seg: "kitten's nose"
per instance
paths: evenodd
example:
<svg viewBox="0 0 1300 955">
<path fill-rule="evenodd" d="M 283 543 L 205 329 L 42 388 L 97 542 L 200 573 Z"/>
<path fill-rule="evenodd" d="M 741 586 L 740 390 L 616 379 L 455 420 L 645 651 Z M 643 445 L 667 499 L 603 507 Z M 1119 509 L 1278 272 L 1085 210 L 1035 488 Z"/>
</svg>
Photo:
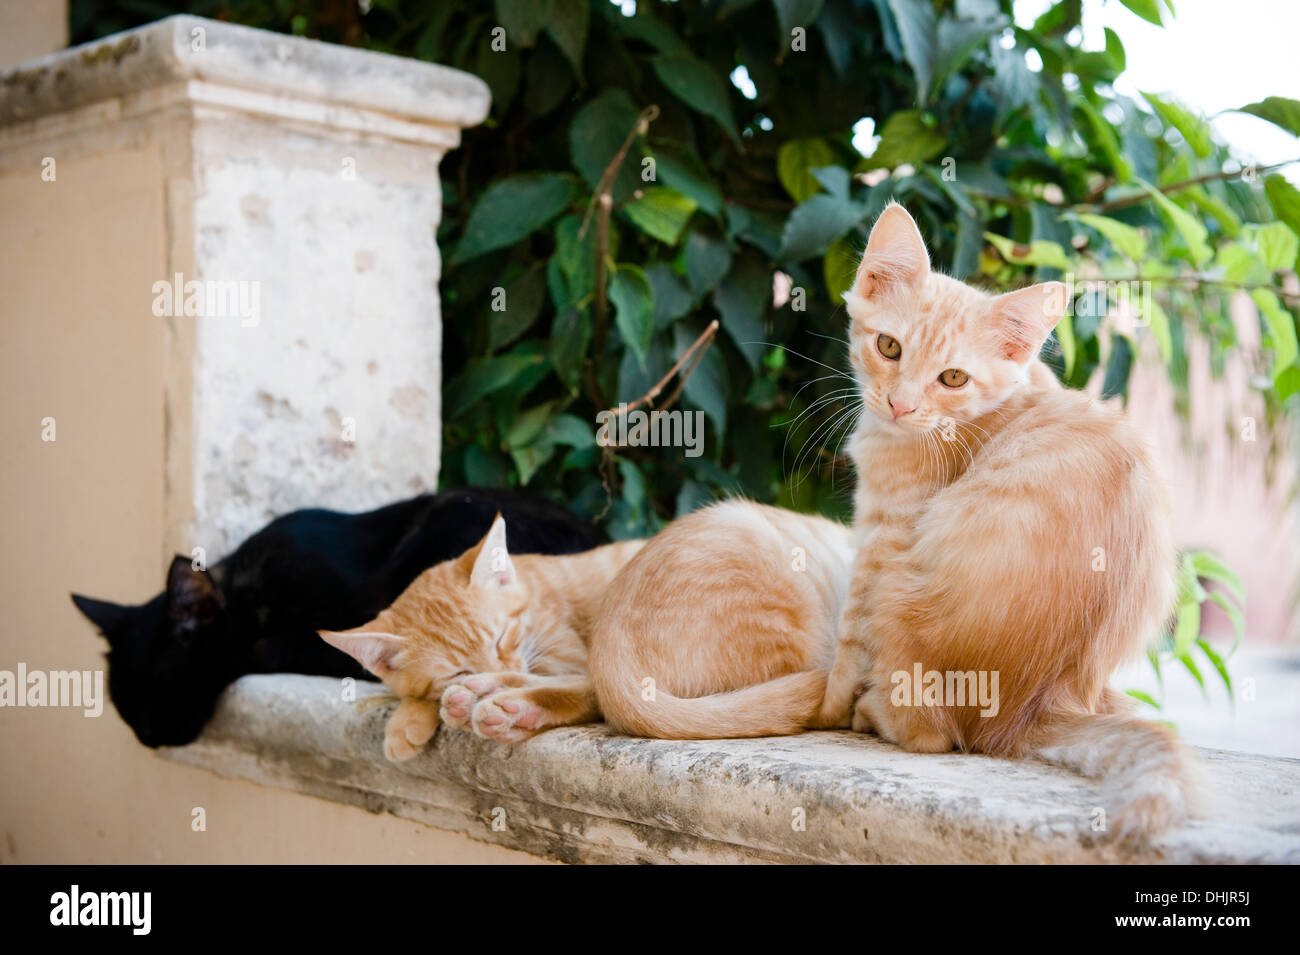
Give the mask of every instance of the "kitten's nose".
<svg viewBox="0 0 1300 955">
<path fill-rule="evenodd" d="M 913 406 L 908 406 L 905 402 L 890 396 L 889 403 L 894 420 L 910 413 L 915 410 Z"/>
</svg>

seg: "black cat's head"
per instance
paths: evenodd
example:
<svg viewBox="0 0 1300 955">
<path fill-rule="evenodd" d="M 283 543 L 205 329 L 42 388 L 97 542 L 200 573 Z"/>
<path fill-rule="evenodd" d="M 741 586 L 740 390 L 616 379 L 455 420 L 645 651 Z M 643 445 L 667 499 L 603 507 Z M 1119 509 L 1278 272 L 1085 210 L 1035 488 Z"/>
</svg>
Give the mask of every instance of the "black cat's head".
<svg viewBox="0 0 1300 955">
<path fill-rule="evenodd" d="M 121 605 L 72 593 L 73 604 L 97 627 L 108 642 L 108 694 L 119 713 L 145 746 L 182 745 L 195 739 L 211 715 L 216 699 L 234 672 L 225 597 L 209 572 L 193 569 L 189 558 L 176 556 L 169 570 L 166 592 L 141 605 Z"/>
</svg>

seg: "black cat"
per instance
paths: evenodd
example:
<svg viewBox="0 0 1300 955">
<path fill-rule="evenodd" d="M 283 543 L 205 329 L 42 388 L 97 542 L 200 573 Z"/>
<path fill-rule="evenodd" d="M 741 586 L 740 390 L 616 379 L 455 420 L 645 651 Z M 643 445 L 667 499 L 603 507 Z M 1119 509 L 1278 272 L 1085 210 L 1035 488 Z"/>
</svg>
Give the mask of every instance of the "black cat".
<svg viewBox="0 0 1300 955">
<path fill-rule="evenodd" d="M 108 639 L 108 684 L 111 701 L 145 746 L 183 745 L 196 738 L 213 712 L 219 693 L 233 680 L 246 673 L 285 672 L 373 679 L 345 654 L 324 643 L 316 630 L 341 630 L 361 625 L 389 605 L 426 568 L 462 553 L 481 540 L 498 510 L 508 522 L 511 553 L 574 553 L 606 542 L 595 528 L 552 501 L 505 491 L 470 488 L 423 496 L 357 515 L 318 509 L 299 510 L 277 518 L 208 571 L 195 571 L 189 558 L 178 556 L 171 563 L 165 592 L 139 606 L 120 605 L 72 594 L 74 604 Z"/>
</svg>

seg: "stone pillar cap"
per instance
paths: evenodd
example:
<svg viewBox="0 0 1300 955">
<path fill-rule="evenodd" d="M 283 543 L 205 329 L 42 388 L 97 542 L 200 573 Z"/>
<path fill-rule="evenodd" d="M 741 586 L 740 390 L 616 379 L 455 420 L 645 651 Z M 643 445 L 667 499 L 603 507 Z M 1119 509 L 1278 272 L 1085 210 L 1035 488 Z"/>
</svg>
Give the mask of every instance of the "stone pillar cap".
<svg viewBox="0 0 1300 955">
<path fill-rule="evenodd" d="M 463 128 L 479 124 L 486 116 L 490 101 L 488 86 L 477 77 L 445 66 L 186 15 L 177 15 L 84 45 L 52 53 L 0 73 L 0 124 L 8 124 L 81 107 L 161 84 L 190 80 L 383 113 L 407 122 Z"/>
</svg>

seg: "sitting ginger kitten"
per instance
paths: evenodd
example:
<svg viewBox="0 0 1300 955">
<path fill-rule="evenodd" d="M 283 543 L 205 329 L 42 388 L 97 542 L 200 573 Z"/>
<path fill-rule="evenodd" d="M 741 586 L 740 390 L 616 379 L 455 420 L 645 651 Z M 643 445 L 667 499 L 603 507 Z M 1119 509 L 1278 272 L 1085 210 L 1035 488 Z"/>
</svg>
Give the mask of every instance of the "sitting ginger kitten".
<svg viewBox="0 0 1300 955">
<path fill-rule="evenodd" d="M 320 631 L 323 640 L 347 653 L 386 684 L 401 701 L 387 723 L 384 753 L 393 762 L 413 758 L 434 736 L 440 721 L 504 743 L 519 742 L 546 728 L 601 719 L 587 673 L 587 639 L 595 610 L 609 582 L 646 542 L 640 540 L 621 542 L 554 559 L 507 553 L 505 520 L 498 515 L 483 540 L 463 555 L 428 568 L 375 620 L 344 632 Z"/>
</svg>

